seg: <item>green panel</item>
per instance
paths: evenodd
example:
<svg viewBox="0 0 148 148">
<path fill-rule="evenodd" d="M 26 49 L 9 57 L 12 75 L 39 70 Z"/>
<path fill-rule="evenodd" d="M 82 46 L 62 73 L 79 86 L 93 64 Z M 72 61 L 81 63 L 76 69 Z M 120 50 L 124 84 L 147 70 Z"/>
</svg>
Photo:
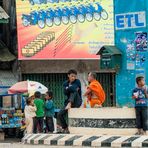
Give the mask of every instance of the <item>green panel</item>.
<svg viewBox="0 0 148 148">
<path fill-rule="evenodd" d="M 63 83 L 67 78 L 67 74 L 65 73 L 56 73 L 52 74 L 23 74 L 22 77 L 23 80 L 30 80 L 37 81 L 45 85 L 48 89 L 53 91 L 54 97 L 54 101 L 56 108 L 62 108 L 64 104 L 65 97 L 63 93 Z M 107 106 L 114 106 L 116 105 L 115 92 L 115 73 L 97 73 L 97 79 L 102 85 L 105 91 L 106 95 L 106 100 L 104 104 L 105 108 Z"/>
<path fill-rule="evenodd" d="M 0 19 L 0 24 L 3 23 L 9 23 L 9 20 L 7 19 Z"/>
<path fill-rule="evenodd" d="M 63 83 L 66 79 L 67 78 L 67 74 L 23 74 L 22 77 L 23 80 L 28 80 L 26 79 L 30 80 L 37 81 L 43 84 L 47 87 L 48 87 L 48 89 L 53 91 L 54 97 L 54 101 L 56 108 L 62 108 L 64 104 L 65 97 L 63 93 Z"/>
<path fill-rule="evenodd" d="M 103 106 L 105 107 L 109 107 L 116 106 L 116 98 L 115 93 L 116 95 L 115 88 L 115 73 L 97 73 L 97 79 L 101 84 L 105 92 L 106 96 L 106 100 Z"/>
</svg>

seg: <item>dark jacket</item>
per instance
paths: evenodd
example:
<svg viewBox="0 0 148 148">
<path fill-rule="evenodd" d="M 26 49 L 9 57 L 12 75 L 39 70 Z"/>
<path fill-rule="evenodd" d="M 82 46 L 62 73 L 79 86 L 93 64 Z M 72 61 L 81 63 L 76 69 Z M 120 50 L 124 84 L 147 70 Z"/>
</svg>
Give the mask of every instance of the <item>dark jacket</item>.
<svg viewBox="0 0 148 148">
<path fill-rule="evenodd" d="M 71 97 L 74 93 L 74 98 L 73 107 L 80 107 L 82 103 L 81 90 L 81 83 L 79 79 L 75 79 L 77 80 L 73 81 L 70 85 L 68 80 L 63 83 L 64 91 L 65 96 L 67 97 L 64 103 L 65 105 L 65 107 L 68 103 L 69 102 L 70 102 Z"/>
<path fill-rule="evenodd" d="M 55 111 L 54 105 L 52 100 L 46 100 L 45 105 L 45 116 L 48 117 L 54 117 L 55 114 L 54 109 Z"/>
</svg>

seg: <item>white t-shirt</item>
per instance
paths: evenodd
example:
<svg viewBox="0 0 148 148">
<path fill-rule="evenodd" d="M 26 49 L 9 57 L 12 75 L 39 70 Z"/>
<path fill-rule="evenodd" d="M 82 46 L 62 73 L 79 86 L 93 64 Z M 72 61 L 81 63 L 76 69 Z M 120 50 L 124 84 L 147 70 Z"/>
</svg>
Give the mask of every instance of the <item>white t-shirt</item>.
<svg viewBox="0 0 148 148">
<path fill-rule="evenodd" d="M 24 113 L 25 111 L 25 116 L 26 118 L 31 117 L 31 118 L 36 116 L 36 113 L 35 113 L 37 109 L 36 110 L 36 106 L 27 105 L 26 104 L 25 109 Z"/>
</svg>

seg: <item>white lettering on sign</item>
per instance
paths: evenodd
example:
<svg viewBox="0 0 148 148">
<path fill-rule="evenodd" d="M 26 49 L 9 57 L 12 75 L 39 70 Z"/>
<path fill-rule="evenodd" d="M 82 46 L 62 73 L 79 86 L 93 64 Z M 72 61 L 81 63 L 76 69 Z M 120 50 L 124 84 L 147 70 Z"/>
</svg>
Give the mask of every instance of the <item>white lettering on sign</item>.
<svg viewBox="0 0 148 148">
<path fill-rule="evenodd" d="M 134 12 L 130 13 L 118 14 L 115 15 L 115 26 L 116 30 L 124 29 L 137 28 L 146 27 L 146 18 L 145 11 L 142 11 L 138 12 Z"/>
</svg>

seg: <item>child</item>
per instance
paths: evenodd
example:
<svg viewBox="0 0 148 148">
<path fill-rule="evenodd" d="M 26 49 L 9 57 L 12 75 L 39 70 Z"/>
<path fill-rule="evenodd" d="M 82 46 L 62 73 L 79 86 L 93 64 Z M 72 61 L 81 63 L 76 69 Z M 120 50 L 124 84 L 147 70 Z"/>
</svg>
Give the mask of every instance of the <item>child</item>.
<svg viewBox="0 0 148 148">
<path fill-rule="evenodd" d="M 27 134 L 29 134 L 33 133 L 33 127 L 34 119 L 36 115 L 35 111 L 36 113 L 36 105 L 35 107 L 32 99 L 33 98 L 28 98 L 26 101 L 27 106 L 26 104 L 25 109 L 24 113 L 25 111 L 25 116 L 26 128 Z"/>
<path fill-rule="evenodd" d="M 90 107 L 101 107 L 105 100 L 105 93 L 101 85 L 96 79 L 96 73 L 92 72 L 90 72 L 88 76 L 88 80 L 90 84 L 89 85 L 87 88 L 87 90 L 84 95 L 86 98 L 87 96 L 87 99 L 84 103 L 84 107 L 86 107 L 89 102 Z"/>
<path fill-rule="evenodd" d="M 45 106 L 45 110 L 46 124 L 46 132 L 53 132 L 54 131 L 54 127 L 53 118 L 55 114 L 54 109 L 54 105 L 52 100 L 53 96 L 53 93 L 51 91 L 47 91 L 49 92 L 46 92 L 45 99 L 46 99 Z"/>
<path fill-rule="evenodd" d="M 145 87 L 145 83 L 144 78 L 143 76 L 140 76 L 136 78 L 137 87 L 133 90 L 132 97 L 134 100 L 135 98 L 135 104 L 136 118 L 136 122 L 138 130 L 138 135 L 143 134 L 141 135 L 146 135 L 146 131 L 148 130 L 148 124 L 147 126 L 148 120 L 148 89 L 146 85 Z"/>
<path fill-rule="evenodd" d="M 37 127 L 39 127 L 39 132 L 42 133 L 43 133 L 43 129 L 44 117 L 44 102 L 41 98 L 41 93 L 38 91 L 37 90 L 34 94 L 35 100 L 34 99 L 34 104 L 35 104 L 37 109 L 36 112 L 36 116 L 34 124 L 34 128 L 33 132 L 36 133 L 37 133 Z"/>
</svg>

